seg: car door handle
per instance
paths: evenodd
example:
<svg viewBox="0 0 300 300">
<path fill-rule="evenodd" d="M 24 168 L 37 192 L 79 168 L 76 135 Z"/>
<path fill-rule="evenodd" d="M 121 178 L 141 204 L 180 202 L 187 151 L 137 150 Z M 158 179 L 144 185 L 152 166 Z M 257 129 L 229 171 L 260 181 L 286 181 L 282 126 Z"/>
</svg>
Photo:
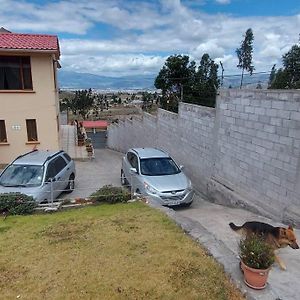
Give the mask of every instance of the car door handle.
<svg viewBox="0 0 300 300">
<path fill-rule="evenodd" d="M 68 166 L 67 170 L 71 169 L 69 168 Z"/>
</svg>

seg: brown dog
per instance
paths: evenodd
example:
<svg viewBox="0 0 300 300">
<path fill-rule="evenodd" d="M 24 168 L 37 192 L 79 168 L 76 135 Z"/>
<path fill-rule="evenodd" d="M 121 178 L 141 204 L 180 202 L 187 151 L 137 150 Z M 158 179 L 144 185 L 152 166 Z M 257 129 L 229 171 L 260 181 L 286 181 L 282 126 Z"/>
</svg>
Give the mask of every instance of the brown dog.
<svg viewBox="0 0 300 300">
<path fill-rule="evenodd" d="M 288 228 L 280 227 L 275 227 L 266 223 L 258 222 L 252 221 L 254 222 L 246 222 L 241 226 L 237 226 L 233 223 L 228 224 L 231 228 L 231 229 L 243 235 L 243 236 L 247 236 L 251 234 L 257 234 L 262 236 L 268 244 L 270 244 L 274 251 L 280 248 L 285 248 L 283 247 L 289 246 L 294 249 L 299 249 L 299 245 L 297 243 L 296 237 L 292 227 L 290 225 Z M 279 257 L 275 255 L 275 259 L 281 268 L 281 269 L 286 270 L 286 266 Z"/>
</svg>

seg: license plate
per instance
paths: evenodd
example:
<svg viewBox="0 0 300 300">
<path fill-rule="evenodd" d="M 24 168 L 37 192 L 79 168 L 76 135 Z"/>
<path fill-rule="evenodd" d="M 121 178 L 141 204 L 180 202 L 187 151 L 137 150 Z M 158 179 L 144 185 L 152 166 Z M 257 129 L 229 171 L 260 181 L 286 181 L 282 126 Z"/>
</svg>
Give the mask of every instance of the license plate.
<svg viewBox="0 0 300 300">
<path fill-rule="evenodd" d="M 180 203 L 180 201 L 178 201 L 172 200 L 174 201 L 170 201 L 169 200 L 168 205 L 179 205 Z"/>
</svg>

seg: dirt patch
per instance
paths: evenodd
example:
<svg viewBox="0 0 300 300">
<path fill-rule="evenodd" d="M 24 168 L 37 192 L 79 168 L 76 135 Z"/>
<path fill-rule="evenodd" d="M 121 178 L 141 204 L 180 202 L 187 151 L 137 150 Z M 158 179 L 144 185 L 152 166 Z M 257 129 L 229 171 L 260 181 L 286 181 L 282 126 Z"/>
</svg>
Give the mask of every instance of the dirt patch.
<svg viewBox="0 0 300 300">
<path fill-rule="evenodd" d="M 28 272 L 26 268 L 22 266 L 14 267 L 13 267 L 6 265 L 0 265 L 0 287 L 6 287 L 10 285 L 10 284 L 14 284 L 16 281 L 20 281 L 26 274 Z"/>
<path fill-rule="evenodd" d="M 55 243 L 84 240 L 86 239 L 88 230 L 90 229 L 92 224 L 76 223 L 70 223 L 66 222 L 64 223 L 59 223 L 51 226 L 39 232 L 38 236 L 46 238 L 50 243 Z"/>
</svg>

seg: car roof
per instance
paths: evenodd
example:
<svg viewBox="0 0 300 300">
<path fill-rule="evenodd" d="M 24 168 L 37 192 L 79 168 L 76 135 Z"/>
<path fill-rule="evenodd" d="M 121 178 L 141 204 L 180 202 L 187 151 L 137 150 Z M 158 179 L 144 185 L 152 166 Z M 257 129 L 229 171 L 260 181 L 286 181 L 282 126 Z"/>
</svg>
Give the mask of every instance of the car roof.
<svg viewBox="0 0 300 300">
<path fill-rule="evenodd" d="M 43 165 L 47 159 L 59 153 L 61 151 L 54 151 L 36 150 L 20 156 L 13 162 L 13 164 L 17 164 L 36 165 Z"/>
<path fill-rule="evenodd" d="M 139 157 L 143 159 L 144 158 L 156 158 L 169 157 L 169 154 L 168 154 L 162 150 L 154 148 L 132 148 L 130 150 L 138 154 Z"/>
</svg>

